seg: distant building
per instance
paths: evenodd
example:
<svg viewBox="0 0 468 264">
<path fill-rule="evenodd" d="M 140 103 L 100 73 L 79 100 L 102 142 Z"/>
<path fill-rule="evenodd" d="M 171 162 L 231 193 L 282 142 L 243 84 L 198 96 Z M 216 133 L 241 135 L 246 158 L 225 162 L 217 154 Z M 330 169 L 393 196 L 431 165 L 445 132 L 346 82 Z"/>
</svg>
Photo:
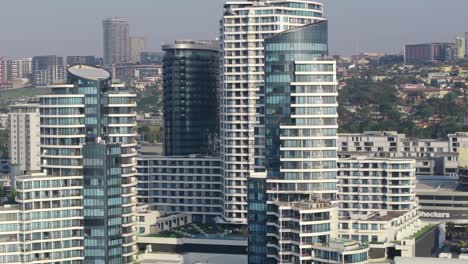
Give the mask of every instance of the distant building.
<svg viewBox="0 0 468 264">
<path fill-rule="evenodd" d="M 59 57 L 55 55 L 47 55 L 45 56 L 36 56 L 32 58 L 32 69 L 33 81 L 34 85 L 45 85 L 50 83 L 55 80 L 65 80 L 65 69 L 64 64 L 63 57 Z"/>
<path fill-rule="evenodd" d="M 64 65 L 51 65 L 45 70 L 43 70 L 35 71 L 33 77 L 34 75 L 34 85 L 38 86 L 42 86 L 51 84 L 55 84 L 64 83 L 66 80 L 66 66 Z"/>
<path fill-rule="evenodd" d="M 140 53 L 140 63 L 143 64 L 162 64 L 162 61 L 164 56 L 164 52 L 151 52 L 145 51 Z"/>
<path fill-rule="evenodd" d="M 466 54 L 466 43 L 467 39 L 464 37 L 457 37 L 455 42 L 457 53 L 457 59 L 461 59 L 465 58 Z"/>
<path fill-rule="evenodd" d="M 163 64 L 163 90 L 165 155 L 174 156 L 201 153 L 205 154 L 209 153 L 214 139 L 217 134 L 218 118 L 217 96 L 219 85 L 219 47 L 217 41 L 176 41 L 176 43 L 162 46 L 165 53 Z"/>
<path fill-rule="evenodd" d="M 93 56 L 67 56 L 66 59 L 66 64 L 70 66 L 77 65 L 77 64 L 92 65 L 97 65 L 101 64 L 99 59 L 97 57 Z"/>
<path fill-rule="evenodd" d="M 117 65 L 113 65 L 108 68 L 112 73 L 113 79 L 124 81 L 141 80 L 147 78 L 156 80 L 157 79 L 162 79 L 162 65 L 156 64 L 151 64 L 147 65 L 141 64 L 121 64 Z"/>
<path fill-rule="evenodd" d="M 128 20 L 123 18 L 115 17 L 114 18 L 110 18 L 103 21 L 103 42 L 104 60 L 104 64 L 108 65 L 126 63 L 130 61 L 130 56 L 129 25 Z"/>
<path fill-rule="evenodd" d="M 10 134 L 9 151 L 10 155 L 9 157 L 11 165 L 16 167 L 20 174 L 25 174 L 26 172 L 39 171 L 41 163 L 40 156 L 41 155 L 40 148 L 40 126 L 39 105 L 33 104 L 25 104 L 21 105 L 16 105 L 10 106 L 9 117 L 9 136 Z"/>
<path fill-rule="evenodd" d="M 465 32 L 465 36 L 464 34 L 465 40 L 465 56 L 468 57 L 468 32 Z"/>
<path fill-rule="evenodd" d="M 139 37 L 133 36 L 131 37 L 130 38 L 130 62 L 132 63 L 136 63 L 140 62 L 140 55 L 145 49 L 145 38 L 143 37 Z"/>
<path fill-rule="evenodd" d="M 445 61 L 447 56 L 447 48 L 450 46 L 449 43 L 428 43 L 424 44 L 405 45 L 405 62 L 407 63 L 424 62 Z"/>
<path fill-rule="evenodd" d="M 27 59 L 11 60 L 0 60 L 0 83 L 10 83 L 18 79 L 26 79 L 31 77 L 32 69 L 32 58 L 25 58 Z"/>
</svg>

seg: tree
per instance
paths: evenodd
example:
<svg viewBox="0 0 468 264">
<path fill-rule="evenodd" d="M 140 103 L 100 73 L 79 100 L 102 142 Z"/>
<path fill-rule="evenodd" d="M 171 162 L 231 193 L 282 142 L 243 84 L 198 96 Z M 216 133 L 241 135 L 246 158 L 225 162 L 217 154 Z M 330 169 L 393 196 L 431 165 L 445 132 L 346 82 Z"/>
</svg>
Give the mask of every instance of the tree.
<svg viewBox="0 0 468 264">
<path fill-rule="evenodd" d="M 8 199 L 10 203 L 16 202 L 15 201 L 17 195 L 17 191 L 14 189 L 16 188 L 10 187 L 10 192 L 8 196 Z"/>
</svg>

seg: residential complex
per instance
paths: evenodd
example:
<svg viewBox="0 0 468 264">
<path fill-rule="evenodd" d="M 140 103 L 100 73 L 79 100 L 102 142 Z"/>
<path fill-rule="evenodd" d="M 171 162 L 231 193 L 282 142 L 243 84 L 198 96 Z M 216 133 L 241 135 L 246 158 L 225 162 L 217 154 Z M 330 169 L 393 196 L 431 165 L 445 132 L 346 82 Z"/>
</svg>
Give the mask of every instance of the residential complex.
<svg viewBox="0 0 468 264">
<path fill-rule="evenodd" d="M 66 78 L 66 71 L 63 58 L 55 55 L 47 55 L 43 56 L 34 56 L 32 59 L 32 83 L 36 86 L 42 86 L 59 82 L 64 82 Z"/>
<path fill-rule="evenodd" d="M 104 64 L 107 65 L 126 63 L 130 61 L 130 51 L 129 28 L 129 24 L 127 19 L 118 17 L 110 18 L 103 21 L 103 48 Z"/>
<path fill-rule="evenodd" d="M 348 157 L 358 155 L 365 155 L 369 157 L 404 158 L 411 158 L 416 159 L 416 175 L 434 175 L 457 176 L 458 166 L 458 159 L 460 146 L 468 145 L 468 134 L 463 132 L 447 135 L 447 139 L 434 140 L 432 139 L 411 139 L 406 137 L 406 135 L 390 131 L 370 131 L 362 133 L 349 133 L 339 134 L 338 145 L 339 155 L 342 157 Z"/>
<path fill-rule="evenodd" d="M 5 205 L 0 208 L 0 217 L 1 221 L 0 228 L 0 263 L 10 264 L 17 263 L 64 263 L 71 264 L 84 262 L 84 249 L 85 251 L 83 220 L 83 180 L 78 177 L 68 177 L 47 175 L 43 173 L 36 173 L 17 177 L 15 186 L 17 191 L 16 204 L 12 205 Z"/>
<path fill-rule="evenodd" d="M 39 104 L 19 104 L 10 106 L 10 110 L 8 115 L 9 123 L 9 136 L 10 140 L 9 145 L 9 158 L 10 164 L 16 168 L 12 169 L 18 174 L 25 174 L 26 172 L 39 171 L 41 165 L 40 154 L 41 156 L 40 143 L 40 121 Z"/>
<path fill-rule="evenodd" d="M 428 43 L 424 44 L 420 44 L 406 45 L 404 54 L 406 63 L 425 62 L 444 61 L 448 59 L 447 54 L 449 48 L 451 47 L 451 43 Z"/>
<path fill-rule="evenodd" d="M 219 49 L 217 41 L 177 41 L 173 44 L 164 45 L 162 48 L 165 53 L 163 61 L 163 97 L 165 156 L 177 156 L 193 154 L 204 154 L 213 153 L 215 148 L 215 139 L 218 134 L 218 102 L 219 66 Z"/>
<path fill-rule="evenodd" d="M 345 217 L 349 217 L 359 215 L 368 215 L 382 210 L 395 211 L 410 211 L 417 207 L 415 188 L 416 188 L 415 161 L 411 159 L 384 159 L 360 157 L 356 158 L 340 159 L 338 163 L 339 170 L 338 174 L 339 184 L 340 216 Z"/>
<path fill-rule="evenodd" d="M 205 223 L 208 222 L 214 223 L 216 218 L 221 219 L 223 207 L 223 193 L 222 170 L 221 161 L 216 157 L 206 157 L 193 155 L 189 156 L 165 156 L 154 154 L 143 154 L 138 157 L 137 173 L 138 183 L 138 196 L 139 202 L 150 205 L 157 210 L 164 212 L 171 212 L 188 213 L 192 215 L 193 221 Z"/>
<path fill-rule="evenodd" d="M 12 184 L 2 190 L 0 213 L 0 263 L 130 264 L 137 263 L 218 263 L 285 264 L 389 263 L 397 257 L 429 257 L 439 253 L 451 224 L 468 225 L 468 132 L 453 133 L 437 139 L 418 139 L 393 131 L 365 131 L 361 133 L 338 133 L 338 92 L 344 86 L 336 76 L 347 69 L 329 55 L 328 26 L 323 4 L 309 0 L 232 0 L 224 5 L 219 40 L 178 40 L 162 46 L 163 52 L 145 52 L 144 37 L 129 37 L 129 21 L 119 17 L 103 20 L 104 59 L 88 56 L 49 56 L 36 56 L 29 60 L 0 60 L 0 83 L 31 77 L 40 94 L 33 103 L 11 105 L 8 116 L 9 148 Z M 405 46 L 405 63 L 437 62 L 465 58 L 468 43 L 466 37 L 457 37 L 456 43 L 435 43 Z M 155 108 L 164 121 L 137 123 L 137 99 L 157 98 L 160 92 L 162 96 L 162 110 Z M 459 70 L 457 77 L 464 78 L 464 68 L 449 68 L 443 73 L 428 71 L 426 81 L 437 80 Z M 142 123 L 162 130 L 161 143 L 152 142 L 144 135 Z M 351 59 L 357 68 L 377 58 L 380 54 L 367 54 Z M 420 97 L 411 98 L 407 89 L 401 89 L 401 99 L 419 101 Z M 363 110 L 351 103 L 345 107 L 349 114 Z M 462 94 L 450 94 L 458 105 L 466 99 Z M 405 65 L 395 71 L 411 74 L 412 65 Z M 372 83 L 385 85 L 386 75 L 377 77 Z M 395 121 L 376 112 L 378 120 Z M 138 95 L 117 80 L 128 83 Z M 434 97 L 448 95 L 434 91 Z M 454 128 L 432 133 L 440 135 Z"/>
</svg>

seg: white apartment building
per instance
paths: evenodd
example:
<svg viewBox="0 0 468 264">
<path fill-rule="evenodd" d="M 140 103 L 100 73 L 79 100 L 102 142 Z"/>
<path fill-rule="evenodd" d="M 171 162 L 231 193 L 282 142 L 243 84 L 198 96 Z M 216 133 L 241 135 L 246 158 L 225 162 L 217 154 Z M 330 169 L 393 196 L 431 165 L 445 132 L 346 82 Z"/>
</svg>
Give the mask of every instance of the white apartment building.
<svg viewBox="0 0 468 264">
<path fill-rule="evenodd" d="M 348 157 L 365 155 L 369 157 L 396 158 L 412 158 L 416 159 L 416 175 L 434 175 L 457 176 L 459 146 L 464 145 L 468 145 L 468 133 L 462 132 L 448 135 L 448 139 L 443 140 L 423 139 L 411 139 L 406 137 L 406 135 L 391 131 L 369 131 L 362 133 L 347 133 L 339 134 L 338 143 L 339 156 Z"/>
<path fill-rule="evenodd" d="M 16 185 L 17 195 L 15 205 L 0 207 L 0 217 L 1 221 L 0 228 L 0 263 L 36 263 L 40 264 L 53 263 L 62 263 L 66 264 L 83 263 L 84 259 L 83 220 L 83 191 L 82 180 L 78 178 L 66 178 L 54 176 L 47 176 L 41 172 L 29 175 L 17 177 Z"/>
<path fill-rule="evenodd" d="M 222 218 L 223 200 L 221 161 L 216 157 L 206 157 L 194 155 L 187 156 L 139 155 L 137 163 L 138 195 L 139 202 L 146 204 L 159 211 L 167 213 L 185 213 L 192 214 L 192 217 L 195 222 L 208 222 Z"/>
<path fill-rule="evenodd" d="M 409 211 L 417 207 L 417 203 L 415 189 L 416 185 L 415 166 L 415 161 L 411 159 L 386 159 L 360 157 L 352 158 L 340 159 L 338 163 L 339 170 L 338 170 L 340 210 L 340 217 L 351 217 L 357 215 L 365 216 L 382 210 L 395 211 Z"/>
<path fill-rule="evenodd" d="M 265 38 L 285 30 L 323 20 L 323 4 L 308 0 L 276 0 L 272 1 L 257 0 L 253 1 L 231 1 L 226 3 L 224 7 L 224 15 L 221 21 L 220 35 L 221 52 L 220 132 L 224 182 L 224 217 L 227 221 L 246 223 L 247 211 L 247 182 L 250 171 L 257 167 L 262 167 L 264 138 L 263 133 L 263 119 L 261 111 L 263 104 L 262 100 L 264 77 L 264 47 L 263 42 Z M 260 147 L 255 151 L 255 145 Z M 259 161 L 255 166 L 255 160 Z M 256 139 L 255 134 L 259 135 Z"/>
<path fill-rule="evenodd" d="M 24 104 L 20 105 L 11 105 L 8 116 L 9 120 L 9 136 L 10 134 L 9 151 L 10 155 L 9 160 L 11 165 L 16 167 L 16 173 L 22 174 L 28 171 L 36 171 L 40 170 L 41 161 L 40 158 L 41 153 L 40 150 L 40 121 L 39 104 Z"/>
</svg>

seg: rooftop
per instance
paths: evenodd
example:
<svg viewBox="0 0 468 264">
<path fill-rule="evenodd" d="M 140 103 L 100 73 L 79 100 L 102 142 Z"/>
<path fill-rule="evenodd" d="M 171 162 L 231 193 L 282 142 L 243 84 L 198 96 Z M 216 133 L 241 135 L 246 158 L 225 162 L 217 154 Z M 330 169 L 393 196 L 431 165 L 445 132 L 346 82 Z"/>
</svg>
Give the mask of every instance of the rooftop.
<svg viewBox="0 0 468 264">
<path fill-rule="evenodd" d="M 394 263 L 397 264 L 468 264 L 468 260 L 455 259 L 435 258 L 414 257 L 395 257 Z"/>
<path fill-rule="evenodd" d="M 101 68 L 85 65 L 76 65 L 68 68 L 68 72 L 79 77 L 90 80 L 102 80 L 109 79 L 111 76 L 109 72 Z"/>
<path fill-rule="evenodd" d="M 245 227 L 240 227 L 227 225 L 213 224 L 191 224 L 185 225 L 171 229 L 173 230 L 147 235 L 151 237 L 176 238 L 185 238 L 208 239 L 214 239 L 237 240 L 247 240 Z"/>
<path fill-rule="evenodd" d="M 446 192 L 465 192 L 461 188 L 458 183 L 458 179 L 445 176 L 437 176 L 433 177 L 422 177 L 418 178 L 416 185 L 416 189 L 418 193 L 425 192 L 439 193 Z"/>
</svg>

